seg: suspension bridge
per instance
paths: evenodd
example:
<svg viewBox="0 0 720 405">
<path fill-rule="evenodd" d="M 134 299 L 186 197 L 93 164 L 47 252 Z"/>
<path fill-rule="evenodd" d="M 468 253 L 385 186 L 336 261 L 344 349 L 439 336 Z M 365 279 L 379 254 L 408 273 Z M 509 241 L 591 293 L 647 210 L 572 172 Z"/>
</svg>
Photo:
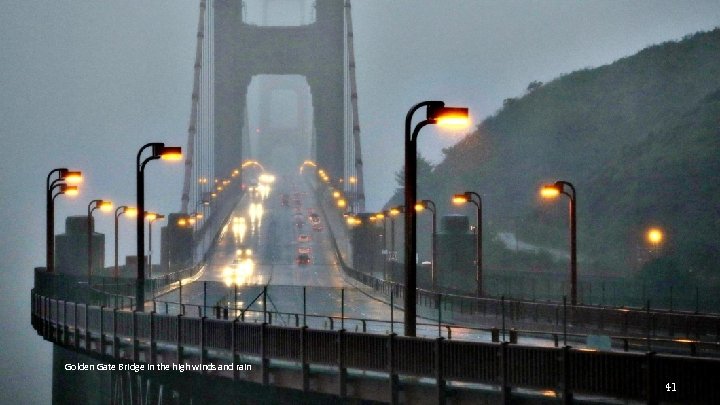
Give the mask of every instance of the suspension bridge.
<svg viewBox="0 0 720 405">
<path fill-rule="evenodd" d="M 261 15 L 262 24 L 248 19 L 244 2 L 232 0 L 201 0 L 199 6 L 191 110 L 184 153 L 184 178 L 178 212 L 169 215 L 162 234 L 160 265 L 148 261 L 149 274 L 139 283 L 132 262 L 119 268 L 101 266 L 50 266 L 35 269 L 35 287 L 31 293 L 33 327 L 43 338 L 54 343 L 53 395 L 56 402 L 146 404 L 217 402 L 316 403 L 359 400 L 384 403 L 488 403 L 517 401 L 578 402 L 588 401 L 709 402 L 719 395 L 713 376 L 720 375 L 720 316 L 699 312 L 590 304 L 589 294 L 578 306 L 521 296 L 480 296 L 439 288 L 417 289 L 417 336 L 403 336 L 403 297 L 408 293 L 396 273 L 401 267 L 384 221 L 366 211 L 351 2 L 347 0 L 288 1 L 302 9 L 297 26 L 269 25 L 267 1 Z M 80 264 L 92 254 L 80 237 L 81 243 L 61 245 L 78 253 Z M 78 373 L 84 366 L 100 372 Z M 285 109 L 277 112 L 278 99 Z"/>
</svg>

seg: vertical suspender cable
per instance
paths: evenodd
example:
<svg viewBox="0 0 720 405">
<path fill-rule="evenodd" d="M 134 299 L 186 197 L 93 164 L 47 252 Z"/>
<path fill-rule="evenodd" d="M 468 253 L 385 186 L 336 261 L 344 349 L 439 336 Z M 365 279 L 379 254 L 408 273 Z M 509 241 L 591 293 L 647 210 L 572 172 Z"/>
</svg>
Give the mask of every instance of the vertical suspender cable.
<svg viewBox="0 0 720 405">
<path fill-rule="evenodd" d="M 360 139 L 360 130 L 358 106 L 357 101 L 358 99 L 355 66 L 355 59 L 353 41 L 353 31 L 351 13 L 351 1 L 347 0 L 345 9 L 347 36 L 347 50 L 349 58 L 348 73 L 351 88 L 350 97 L 352 108 L 352 128 L 354 151 L 354 170 L 356 179 L 355 190 L 355 198 L 357 202 L 358 212 L 365 212 L 365 206 L 364 181 L 361 144 Z"/>
<path fill-rule="evenodd" d="M 198 112 L 199 93 L 199 82 L 201 70 L 202 56 L 202 48 L 204 33 L 204 19 L 206 8 L 206 0 L 200 0 L 200 10 L 198 22 L 197 39 L 192 98 L 191 114 L 189 122 L 188 131 L 187 151 L 185 161 L 185 171 L 182 195 L 181 198 L 181 212 L 186 213 L 188 212 L 190 185 L 194 154 L 194 140 L 196 132 L 196 120 Z"/>
</svg>

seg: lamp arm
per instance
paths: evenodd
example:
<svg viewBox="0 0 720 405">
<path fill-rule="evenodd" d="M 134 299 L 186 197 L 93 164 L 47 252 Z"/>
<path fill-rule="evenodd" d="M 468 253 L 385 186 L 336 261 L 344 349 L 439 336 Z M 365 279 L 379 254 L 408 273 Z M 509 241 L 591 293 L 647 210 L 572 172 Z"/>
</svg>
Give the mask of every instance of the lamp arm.
<svg viewBox="0 0 720 405">
<path fill-rule="evenodd" d="M 64 171 L 65 171 L 69 170 L 65 168 L 58 168 L 51 170 L 48 174 L 46 182 L 46 189 L 49 190 L 50 190 L 51 185 L 50 184 L 52 175 L 55 173 L 60 173 Z M 59 176 L 58 181 L 60 178 Z"/>
<path fill-rule="evenodd" d="M 410 130 L 412 122 L 412 118 L 415 112 L 419 109 L 423 107 L 434 105 L 440 106 L 440 107 L 444 106 L 444 102 L 440 101 L 424 101 L 415 105 L 408 111 L 406 115 L 405 126 L 405 134 L 410 135 Z M 410 138 L 410 139 L 405 140 L 409 142 L 412 141 L 416 138 L 418 128 L 416 126 L 416 130 Z"/>
</svg>

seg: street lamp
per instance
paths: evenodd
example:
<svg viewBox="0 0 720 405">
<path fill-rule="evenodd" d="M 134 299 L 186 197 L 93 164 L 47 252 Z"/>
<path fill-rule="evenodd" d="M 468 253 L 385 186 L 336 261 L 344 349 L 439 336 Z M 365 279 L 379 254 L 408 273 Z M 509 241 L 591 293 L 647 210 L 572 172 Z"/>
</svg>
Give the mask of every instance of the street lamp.
<svg viewBox="0 0 720 405">
<path fill-rule="evenodd" d="M 391 267 L 390 265 L 390 275 L 391 281 L 395 281 L 395 264 L 397 260 L 397 256 L 395 248 L 395 218 L 400 214 L 404 212 L 404 206 L 397 206 L 392 208 L 388 211 L 390 218 L 391 226 L 390 233 L 391 237 L 390 258 Z"/>
<path fill-rule="evenodd" d="M 388 252 L 387 235 L 387 220 L 389 216 L 389 210 L 384 210 L 377 213 L 376 216 L 377 219 L 382 219 L 383 223 L 383 248 L 384 252 L 383 269 L 383 280 L 387 280 L 387 265 L 389 250 Z"/>
<path fill-rule="evenodd" d="M 115 211 L 114 224 L 114 235 L 115 239 L 114 250 L 114 276 L 116 280 L 119 274 L 118 253 L 119 238 L 118 237 L 119 222 L 119 218 L 122 214 L 126 214 L 129 217 L 133 217 L 137 214 L 137 210 L 135 207 L 131 207 L 123 205 L 118 207 Z"/>
<path fill-rule="evenodd" d="M 362 223 L 362 220 L 359 218 L 353 215 L 348 215 L 346 219 L 347 224 L 352 227 L 363 224 Z"/>
<path fill-rule="evenodd" d="M 149 161 L 158 159 L 179 161 L 182 157 L 181 147 L 169 147 L 164 145 L 164 143 L 149 143 L 141 147 L 136 158 L 137 207 L 138 213 L 145 213 L 144 194 L 144 172 L 145 166 Z M 144 288 L 145 272 L 144 249 L 144 215 L 138 215 L 136 223 L 137 225 L 137 260 L 138 266 L 137 271 L 136 294 L 136 311 L 144 311 Z M 151 155 L 142 161 L 142 154 L 147 149 L 151 149 Z"/>
<path fill-rule="evenodd" d="M 417 139 L 420 129 L 429 124 L 448 125 L 468 125 L 468 108 L 446 107 L 443 101 L 424 101 L 413 106 L 406 114 L 404 139 L 405 149 L 405 169 L 404 203 L 405 207 L 414 207 L 416 203 L 417 169 Z M 416 242 L 416 213 L 414 209 L 406 209 L 405 214 L 405 223 L 404 227 L 405 241 L 405 284 L 406 292 L 404 296 L 404 314 L 405 336 L 416 336 L 416 265 L 415 260 L 417 247 Z M 426 107 L 426 119 L 419 122 L 411 132 L 413 114 L 422 107 Z"/>
<path fill-rule="evenodd" d="M 153 253 L 152 246 L 152 224 L 157 220 L 161 220 L 165 218 L 165 215 L 152 212 L 146 212 L 145 216 L 148 221 L 148 259 L 149 267 L 148 278 L 152 279 L 152 251 Z"/>
<path fill-rule="evenodd" d="M 60 191 L 53 195 L 52 199 L 54 200 L 57 196 L 62 195 L 67 195 L 73 197 L 73 196 L 77 196 L 79 192 L 79 190 L 77 186 L 72 186 L 64 184 L 59 184 L 60 188 Z"/>
<path fill-rule="evenodd" d="M 646 236 L 648 241 L 649 242 L 654 246 L 656 247 L 659 243 L 661 243 L 664 237 L 663 231 L 657 228 L 650 228 L 647 232 Z"/>
<path fill-rule="evenodd" d="M 65 168 L 57 168 L 50 171 L 47 176 L 46 183 L 46 272 L 54 272 L 54 200 L 57 195 L 64 194 L 70 196 L 77 194 L 77 186 L 82 180 L 82 173 L 79 171 L 72 171 Z M 60 192 L 53 197 L 53 190 L 60 187 Z M 52 180 L 53 174 L 57 174 L 57 178 Z"/>
<path fill-rule="evenodd" d="M 455 194 L 452 200 L 453 204 L 460 205 L 470 202 L 477 206 L 477 220 L 476 224 L 477 234 L 476 257 L 476 296 L 480 298 L 483 294 L 483 268 L 482 264 L 483 258 L 483 251 L 482 247 L 483 243 L 482 230 L 482 200 L 479 194 L 471 191 L 467 191 L 462 194 Z"/>
<path fill-rule="evenodd" d="M 114 223 L 114 275 L 113 273 L 115 288 L 115 307 L 119 306 L 118 305 L 118 281 L 119 273 L 118 254 L 119 238 L 118 234 L 119 222 L 119 215 L 125 214 L 129 217 L 137 216 L 137 210 L 135 207 L 131 207 L 123 205 L 119 207 L 115 210 Z"/>
<path fill-rule="evenodd" d="M 97 199 L 92 201 L 88 204 L 87 215 L 87 234 L 88 242 L 87 240 L 88 270 L 88 286 L 90 286 L 92 274 L 93 250 L 92 237 L 94 232 L 93 219 L 92 213 L 99 208 L 102 212 L 107 212 L 111 211 L 113 206 L 111 201 Z"/>
<path fill-rule="evenodd" d="M 657 254 L 659 246 L 660 246 L 664 239 L 664 233 L 661 228 L 656 227 L 652 227 L 647 230 L 646 234 L 646 238 L 647 242 L 651 245 L 651 250 L 652 254 Z"/>
<path fill-rule="evenodd" d="M 561 193 L 569 197 L 570 231 L 570 261 L 571 295 L 571 305 L 577 305 L 577 258 L 576 225 L 576 191 L 574 186 L 569 182 L 560 180 L 552 184 L 546 184 L 542 186 L 540 193 L 543 198 L 549 199 L 558 197 Z"/>
<path fill-rule="evenodd" d="M 435 203 L 431 200 L 427 199 L 419 202 L 415 207 L 417 212 L 421 212 L 425 209 L 429 209 L 432 214 L 432 225 L 431 248 L 431 278 L 432 290 L 436 289 L 437 274 L 436 270 L 437 270 L 436 264 L 437 260 L 437 248 L 436 241 L 437 237 L 436 234 L 437 230 L 436 215 L 437 212 Z"/>
</svg>

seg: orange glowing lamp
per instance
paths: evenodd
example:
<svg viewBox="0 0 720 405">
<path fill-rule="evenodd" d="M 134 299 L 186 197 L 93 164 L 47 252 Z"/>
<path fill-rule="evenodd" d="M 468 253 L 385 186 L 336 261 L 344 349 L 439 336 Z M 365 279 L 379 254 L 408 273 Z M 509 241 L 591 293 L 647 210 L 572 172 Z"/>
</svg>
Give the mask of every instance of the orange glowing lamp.
<svg viewBox="0 0 720 405">
<path fill-rule="evenodd" d="M 433 118 L 436 120 L 436 125 L 446 127 L 467 127 L 470 122 L 468 108 L 462 107 L 443 107 L 437 110 Z"/>
<path fill-rule="evenodd" d="M 66 195 L 72 197 L 76 196 L 79 194 L 79 190 L 77 186 L 71 185 L 64 185 L 61 189 L 62 192 Z"/>
<path fill-rule="evenodd" d="M 468 196 L 464 194 L 457 194 L 453 195 L 452 200 L 451 200 L 454 205 L 462 205 L 468 202 L 469 202 L 469 196 Z"/>
<path fill-rule="evenodd" d="M 112 210 L 113 206 L 113 204 L 111 201 L 107 200 L 103 200 L 98 203 L 98 205 L 99 209 L 104 212 L 108 212 Z"/>
<path fill-rule="evenodd" d="M 557 185 L 551 184 L 546 184 L 541 187 L 540 192 L 541 197 L 548 199 L 554 198 L 558 197 L 561 191 L 559 187 Z"/>
<path fill-rule="evenodd" d="M 182 159 L 182 154 L 181 147 L 165 146 L 160 150 L 160 156 L 162 160 L 177 161 Z"/>
<path fill-rule="evenodd" d="M 647 231 L 646 236 L 648 242 L 654 245 L 658 245 L 662 242 L 664 238 L 664 234 L 662 230 L 658 228 L 654 227 L 652 228 L 651 228 Z"/>
<path fill-rule="evenodd" d="M 68 184 L 75 185 L 81 183 L 83 179 L 82 172 L 80 171 L 66 171 L 62 177 L 62 179 Z"/>
</svg>

